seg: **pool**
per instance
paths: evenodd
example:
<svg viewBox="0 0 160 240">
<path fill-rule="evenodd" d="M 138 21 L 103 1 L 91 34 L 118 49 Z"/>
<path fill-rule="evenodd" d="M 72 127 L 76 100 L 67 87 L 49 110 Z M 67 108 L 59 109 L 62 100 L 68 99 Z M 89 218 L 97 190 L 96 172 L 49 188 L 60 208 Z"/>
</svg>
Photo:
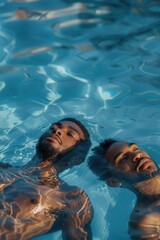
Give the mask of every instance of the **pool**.
<svg viewBox="0 0 160 240">
<path fill-rule="evenodd" d="M 95 0 L 83 0 L 79 1 L 71 0 L 1 0 L 0 6 L 0 119 L 1 161 L 11 163 L 15 165 L 21 165 L 27 162 L 32 158 L 37 140 L 41 134 L 51 123 L 65 117 L 71 116 L 83 121 L 91 134 L 92 146 L 96 146 L 103 138 L 110 137 L 135 142 L 149 152 L 159 165 L 158 158 L 160 135 L 160 57 L 160 4 L 158 0 L 128 0 L 115 1 Z M 88 168 L 86 162 L 80 165 L 61 173 L 61 177 L 70 185 L 74 184 L 84 189 L 89 196 L 94 208 L 94 216 L 91 226 L 94 240 L 113 240 L 117 239 L 128 240 L 127 227 L 130 214 L 135 202 L 135 196 L 127 190 L 109 188 L 94 175 Z M 34 238 L 35 240 L 50 239 L 61 240 L 61 231 Z"/>
</svg>

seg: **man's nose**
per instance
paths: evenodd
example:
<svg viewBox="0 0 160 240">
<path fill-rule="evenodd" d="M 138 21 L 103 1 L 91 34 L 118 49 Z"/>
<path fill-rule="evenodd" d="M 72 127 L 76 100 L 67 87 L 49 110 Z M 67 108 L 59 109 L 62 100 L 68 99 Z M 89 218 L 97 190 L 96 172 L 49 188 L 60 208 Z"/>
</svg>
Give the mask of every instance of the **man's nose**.
<svg viewBox="0 0 160 240">
<path fill-rule="evenodd" d="M 54 130 L 54 134 L 55 133 L 60 136 L 62 136 L 64 134 L 64 130 L 62 129 L 57 128 L 57 129 Z"/>
<path fill-rule="evenodd" d="M 133 152 L 132 155 L 133 153 L 132 158 L 133 156 L 133 162 L 135 162 L 141 158 L 142 157 L 142 153 L 140 152 Z"/>
</svg>

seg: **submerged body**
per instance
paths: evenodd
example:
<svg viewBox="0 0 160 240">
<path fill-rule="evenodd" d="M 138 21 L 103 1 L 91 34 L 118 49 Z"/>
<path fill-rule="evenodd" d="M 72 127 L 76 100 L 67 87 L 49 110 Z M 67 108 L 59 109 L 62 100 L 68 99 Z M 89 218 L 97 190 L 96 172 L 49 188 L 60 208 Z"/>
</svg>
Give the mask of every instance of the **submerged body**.
<svg viewBox="0 0 160 240">
<path fill-rule="evenodd" d="M 137 201 L 135 206 L 131 214 L 129 224 L 129 233 L 132 239 L 138 240 L 143 239 L 152 239 L 156 240 L 160 239 L 160 175 L 159 173 L 154 177 L 150 179 L 136 184 L 135 187 L 137 190 Z"/>
<path fill-rule="evenodd" d="M 159 168 L 153 159 L 148 155 L 146 151 L 142 150 L 139 146 L 134 143 L 125 142 L 121 141 L 117 141 L 113 139 L 107 139 L 98 146 L 95 150 L 95 154 L 91 158 L 89 162 L 89 166 L 93 171 L 95 173 L 110 186 L 115 187 L 121 187 L 126 188 L 132 191 L 136 195 L 137 199 L 135 206 L 131 214 L 129 224 L 129 234 L 132 240 L 156 240 L 160 239 L 160 172 Z"/>
<path fill-rule="evenodd" d="M 85 192 L 77 187 L 70 187 L 58 178 L 59 173 L 66 169 L 83 162 L 91 144 L 88 131 L 78 120 L 72 118 L 68 118 L 52 124 L 48 130 L 41 136 L 36 146 L 36 153 L 31 161 L 22 167 L 12 167 L 12 165 L 0 163 L 0 240 L 25 240 L 45 233 L 51 230 L 62 230 L 62 236 L 63 240 L 88 240 L 92 238 L 89 230 L 89 223 L 92 217 L 92 208 L 89 199 Z"/>
<path fill-rule="evenodd" d="M 135 193 L 137 197 L 136 204 L 131 214 L 129 224 L 129 234 L 131 239 L 135 240 L 148 239 L 152 239 L 156 240 L 160 239 L 160 179 L 159 168 L 153 160 L 147 153 L 134 143 L 120 142 L 116 142 L 111 145 L 106 154 L 106 158 L 109 159 L 111 163 L 114 167 L 115 180 L 119 182 L 119 186 L 121 186 L 129 189 Z"/>
<path fill-rule="evenodd" d="M 43 234 L 54 228 L 54 224 L 58 228 L 62 230 L 63 239 L 90 239 L 85 229 L 85 228 L 90 221 L 92 216 L 92 210 L 90 202 L 84 191 L 76 187 L 71 187 L 57 180 L 56 175 L 52 174 L 52 178 L 48 179 L 48 185 L 44 184 L 41 173 L 44 173 L 46 177 L 50 175 L 49 171 L 53 173 L 55 169 L 48 166 L 50 163 L 43 165 L 43 171 L 39 171 L 39 168 L 35 168 L 27 169 L 27 172 L 23 171 L 23 178 L 22 175 L 22 171 L 12 168 L 0 170 L 1 181 L 0 206 L 0 240 L 23 240 Z"/>
</svg>

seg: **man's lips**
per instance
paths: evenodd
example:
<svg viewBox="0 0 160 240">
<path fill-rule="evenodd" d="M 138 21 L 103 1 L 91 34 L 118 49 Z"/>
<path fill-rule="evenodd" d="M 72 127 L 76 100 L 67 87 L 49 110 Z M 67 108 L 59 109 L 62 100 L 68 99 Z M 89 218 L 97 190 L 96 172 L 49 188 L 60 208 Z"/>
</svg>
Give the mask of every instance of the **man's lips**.
<svg viewBox="0 0 160 240">
<path fill-rule="evenodd" d="M 139 161 L 137 166 L 136 169 L 137 172 L 142 171 L 148 168 L 151 164 L 151 162 L 152 162 L 150 158 L 141 158 L 143 159 L 139 159 L 141 160 Z"/>
<path fill-rule="evenodd" d="M 51 135 L 46 138 L 46 139 L 52 142 L 58 142 L 61 146 L 62 143 L 61 138 L 60 140 L 59 136 L 55 135 Z"/>
</svg>

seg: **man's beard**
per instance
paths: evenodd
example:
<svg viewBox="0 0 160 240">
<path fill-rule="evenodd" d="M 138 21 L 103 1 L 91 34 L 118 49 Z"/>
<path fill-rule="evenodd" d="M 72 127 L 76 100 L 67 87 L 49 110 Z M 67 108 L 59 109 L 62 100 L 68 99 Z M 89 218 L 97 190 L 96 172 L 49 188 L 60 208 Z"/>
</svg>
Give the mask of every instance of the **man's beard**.
<svg viewBox="0 0 160 240">
<path fill-rule="evenodd" d="M 46 140 L 42 135 L 39 140 L 36 147 L 37 153 L 41 158 L 42 156 L 43 161 L 44 160 L 50 159 L 53 160 L 57 157 L 58 153 L 58 151 L 52 146 L 51 145 L 47 140 L 46 142 Z"/>
<path fill-rule="evenodd" d="M 86 139 L 88 140 L 78 142 L 77 144 L 66 150 L 62 152 L 58 152 L 47 140 L 46 142 L 46 135 L 42 135 L 39 140 L 37 144 L 36 149 L 38 155 L 42 160 L 43 161 L 48 159 L 49 160 L 56 164 L 62 165 L 62 169 L 67 168 L 69 168 L 75 165 L 79 165 L 80 164 L 84 161 L 87 154 L 91 145 L 90 139 Z"/>
<path fill-rule="evenodd" d="M 160 173 L 160 170 L 158 169 L 156 170 L 151 172 L 139 173 L 123 173 L 123 175 L 121 171 L 118 171 L 115 173 L 114 174 L 118 180 L 119 179 L 122 183 L 127 183 L 127 185 L 134 185 L 139 183 L 142 182 L 146 181 L 154 177 Z"/>
</svg>

